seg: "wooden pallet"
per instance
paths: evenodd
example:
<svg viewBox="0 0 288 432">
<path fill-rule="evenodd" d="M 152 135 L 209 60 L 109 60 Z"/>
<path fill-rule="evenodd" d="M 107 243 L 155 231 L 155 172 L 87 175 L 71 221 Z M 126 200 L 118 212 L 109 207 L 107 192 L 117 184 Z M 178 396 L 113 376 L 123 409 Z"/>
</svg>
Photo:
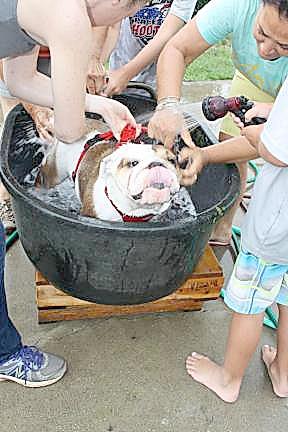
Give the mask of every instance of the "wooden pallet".
<svg viewBox="0 0 288 432">
<path fill-rule="evenodd" d="M 40 272 L 36 271 L 36 299 L 38 310 L 38 322 L 42 323 L 66 320 L 71 320 L 124 315 L 158 312 L 201 310 L 204 301 L 218 298 L 224 281 L 222 269 L 218 261 L 211 248 L 208 246 L 194 271 L 191 275 L 178 290 L 168 296 L 155 301 L 143 304 L 123 306 L 105 305 L 97 304 L 81 300 L 68 295 L 56 288 L 46 280 Z"/>
</svg>

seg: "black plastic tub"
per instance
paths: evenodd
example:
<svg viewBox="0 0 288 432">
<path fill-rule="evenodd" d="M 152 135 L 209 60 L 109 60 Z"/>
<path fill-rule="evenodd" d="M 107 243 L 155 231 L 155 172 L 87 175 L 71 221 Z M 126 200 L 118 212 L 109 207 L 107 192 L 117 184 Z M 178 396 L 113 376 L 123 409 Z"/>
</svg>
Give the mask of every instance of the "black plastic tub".
<svg viewBox="0 0 288 432">
<path fill-rule="evenodd" d="M 29 144 L 17 149 L 19 137 L 25 141 L 31 140 L 32 121 L 19 104 L 9 115 L 4 126 L 1 150 L 1 176 L 12 198 L 20 240 L 29 258 L 35 266 L 51 283 L 72 296 L 102 304 L 135 304 L 147 302 L 166 296 L 178 288 L 193 270 L 204 250 L 214 225 L 233 204 L 239 192 L 239 174 L 235 165 L 211 165 L 204 170 L 197 182 L 189 190 L 198 213 L 197 219 L 187 218 L 172 224 L 155 222 L 143 223 L 112 223 L 89 219 L 85 223 L 76 215 L 68 213 L 44 203 L 31 194 L 23 185 L 23 179 L 40 161 L 38 156 Z M 209 145 L 217 141 L 215 137 L 206 127 L 200 125 L 191 134 L 194 141 L 200 146 Z M 137 116 L 154 108 L 155 102 L 146 97 L 143 110 L 140 105 L 143 98 L 127 96 L 130 109 L 137 106 Z"/>
</svg>

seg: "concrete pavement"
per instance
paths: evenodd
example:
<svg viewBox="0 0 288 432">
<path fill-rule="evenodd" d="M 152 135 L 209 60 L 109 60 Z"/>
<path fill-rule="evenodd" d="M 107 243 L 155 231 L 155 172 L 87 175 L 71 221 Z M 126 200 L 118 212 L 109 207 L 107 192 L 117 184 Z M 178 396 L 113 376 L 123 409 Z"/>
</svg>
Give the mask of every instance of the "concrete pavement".
<svg viewBox="0 0 288 432">
<path fill-rule="evenodd" d="M 201 312 L 179 312 L 145 315 L 139 316 L 77 321 L 38 325 L 36 317 L 34 278 L 34 270 L 18 241 L 8 252 L 6 270 L 6 287 L 11 317 L 22 335 L 25 343 L 37 345 L 46 350 L 63 356 L 69 361 L 69 369 L 65 377 L 58 384 L 42 389 L 25 389 L 18 385 L 5 382 L 0 383 L 0 432 L 30 432 L 36 430 L 42 432 L 227 432 L 239 432 L 243 430 L 258 432 L 270 431 L 277 432 L 288 430 L 288 401 L 274 396 L 258 348 L 247 371 L 238 403 L 228 406 L 206 389 L 192 380 L 187 374 L 184 365 L 186 356 L 193 350 L 205 353 L 221 363 L 231 314 L 220 300 L 207 302 Z M 227 277 L 231 273 L 232 263 L 229 253 L 218 248 L 217 252 Z M 275 344 L 275 331 L 264 327 L 261 343 Z M 190 85 L 184 97 L 194 92 Z M 211 93 L 206 88 L 200 96 Z"/>
</svg>

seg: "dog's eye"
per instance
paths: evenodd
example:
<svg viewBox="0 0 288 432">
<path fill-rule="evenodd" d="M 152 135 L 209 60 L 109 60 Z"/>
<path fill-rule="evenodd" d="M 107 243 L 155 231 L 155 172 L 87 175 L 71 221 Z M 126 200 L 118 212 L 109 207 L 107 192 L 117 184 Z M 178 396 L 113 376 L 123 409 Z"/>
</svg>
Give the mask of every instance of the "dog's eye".
<svg viewBox="0 0 288 432">
<path fill-rule="evenodd" d="M 127 161 L 129 162 L 127 164 L 129 168 L 136 167 L 134 166 L 138 165 L 139 161 L 135 160 L 131 161 Z"/>
</svg>

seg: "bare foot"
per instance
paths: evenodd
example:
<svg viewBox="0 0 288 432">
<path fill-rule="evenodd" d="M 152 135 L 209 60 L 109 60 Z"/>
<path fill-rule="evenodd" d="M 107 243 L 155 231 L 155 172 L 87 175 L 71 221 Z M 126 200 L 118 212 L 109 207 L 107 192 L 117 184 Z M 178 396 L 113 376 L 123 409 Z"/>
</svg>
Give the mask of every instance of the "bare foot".
<svg viewBox="0 0 288 432">
<path fill-rule="evenodd" d="M 277 366 L 274 362 L 277 352 L 277 350 L 273 347 L 265 344 L 262 348 L 262 358 L 267 368 L 268 373 L 271 381 L 274 392 L 278 397 L 288 397 L 288 380 L 286 375 L 285 380 L 281 379 Z"/>
<path fill-rule="evenodd" d="M 222 367 L 221 367 L 207 357 L 194 352 L 189 356 L 187 357 L 186 364 L 186 368 L 189 375 L 196 381 L 202 384 L 214 392 L 225 402 L 232 403 L 236 401 L 238 397 L 240 389 L 241 381 L 234 382 L 228 379 L 227 375 Z"/>
</svg>

